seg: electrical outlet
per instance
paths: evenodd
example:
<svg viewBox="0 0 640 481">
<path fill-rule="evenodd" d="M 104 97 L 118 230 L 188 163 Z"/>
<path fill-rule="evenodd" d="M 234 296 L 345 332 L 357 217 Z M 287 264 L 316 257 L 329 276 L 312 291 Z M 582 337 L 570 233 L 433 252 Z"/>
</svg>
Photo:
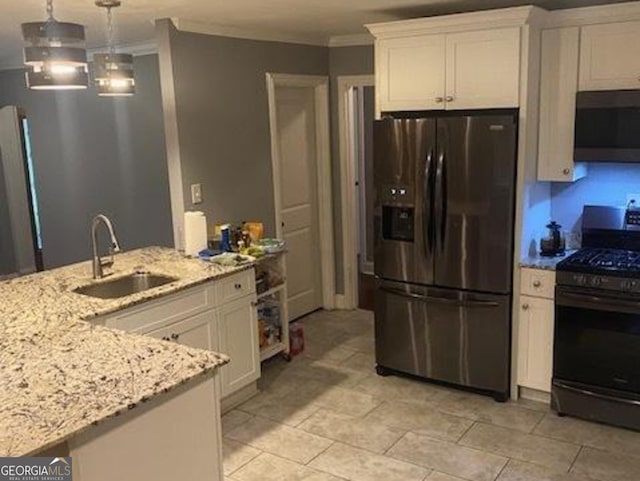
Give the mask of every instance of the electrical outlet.
<svg viewBox="0 0 640 481">
<path fill-rule="evenodd" d="M 628 206 L 632 206 L 638 208 L 640 208 L 640 193 L 630 193 L 628 194 L 627 195 L 627 200 L 626 205 Z"/>
<path fill-rule="evenodd" d="M 202 194 L 202 189 L 201 184 L 197 183 L 199 184 L 192 184 L 191 187 L 191 195 L 192 203 L 194 204 L 198 204 L 202 203 L 203 199 Z"/>
</svg>

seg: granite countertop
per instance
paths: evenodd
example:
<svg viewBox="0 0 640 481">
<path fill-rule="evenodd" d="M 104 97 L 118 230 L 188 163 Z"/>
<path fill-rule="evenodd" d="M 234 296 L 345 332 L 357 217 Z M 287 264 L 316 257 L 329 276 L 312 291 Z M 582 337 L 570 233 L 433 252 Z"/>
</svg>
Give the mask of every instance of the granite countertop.
<svg viewBox="0 0 640 481">
<path fill-rule="evenodd" d="M 520 267 L 541 269 L 548 270 L 555 270 L 558 263 L 571 255 L 576 252 L 576 249 L 566 251 L 565 255 L 561 256 L 553 257 L 544 257 L 539 255 L 531 256 L 525 258 L 520 261 Z"/>
<path fill-rule="evenodd" d="M 153 273 L 177 277 L 179 281 L 119 299 L 102 300 L 70 292 L 76 287 L 92 283 L 91 261 L 10 280 L 0 284 L 0 456 L 25 456 L 60 443 L 87 428 L 200 376 L 213 375 L 214 369 L 230 360 L 224 355 L 95 325 L 88 321 L 94 317 L 110 313 L 251 267 L 224 267 L 185 257 L 172 249 L 151 247 L 117 255 L 109 280 L 143 269 Z"/>
</svg>

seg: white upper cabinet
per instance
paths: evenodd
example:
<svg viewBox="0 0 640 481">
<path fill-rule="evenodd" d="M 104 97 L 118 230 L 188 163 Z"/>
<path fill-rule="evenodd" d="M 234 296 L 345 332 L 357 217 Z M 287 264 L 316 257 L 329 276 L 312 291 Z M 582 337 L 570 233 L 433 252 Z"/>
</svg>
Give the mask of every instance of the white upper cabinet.
<svg viewBox="0 0 640 481">
<path fill-rule="evenodd" d="M 574 144 L 576 95 L 578 88 L 578 65 L 580 38 L 580 27 L 570 27 L 542 31 L 542 35 L 539 134 L 538 143 L 538 181 L 574 181 L 586 175 L 586 166 L 582 164 L 574 164 Z"/>
<path fill-rule="evenodd" d="M 376 46 L 377 64 L 376 68 L 380 107 L 384 111 L 421 110 L 442 109 L 444 104 L 445 90 L 445 35 L 428 35 L 427 36 L 389 39 L 379 41 Z"/>
<path fill-rule="evenodd" d="M 418 35 L 399 38 L 379 39 L 376 44 L 377 64 L 376 68 L 380 111 L 423 110 L 445 109 L 449 110 L 517 107 L 519 103 L 520 69 L 520 27 L 446 34 Z"/>
<path fill-rule="evenodd" d="M 446 93 L 445 98 L 447 109 L 509 108 L 519 106 L 520 68 L 520 28 L 506 28 L 502 29 L 467 32 L 446 35 Z"/>
<path fill-rule="evenodd" d="M 582 28 L 581 34 L 579 91 L 600 90 L 635 89 L 640 88 L 640 56 L 637 51 L 640 44 L 640 21 L 633 21 L 586 26 Z"/>
</svg>

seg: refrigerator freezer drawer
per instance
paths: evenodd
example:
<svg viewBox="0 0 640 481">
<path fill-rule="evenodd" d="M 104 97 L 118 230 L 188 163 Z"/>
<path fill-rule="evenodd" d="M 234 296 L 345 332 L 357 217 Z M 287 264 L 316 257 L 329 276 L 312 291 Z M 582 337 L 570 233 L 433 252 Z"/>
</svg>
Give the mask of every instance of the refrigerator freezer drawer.
<svg viewBox="0 0 640 481">
<path fill-rule="evenodd" d="M 468 387 L 506 394 L 509 390 L 510 348 L 510 296 L 474 293 L 434 288 L 403 283 L 379 281 L 377 287 L 375 311 L 376 361 L 379 366 L 418 376 Z"/>
</svg>

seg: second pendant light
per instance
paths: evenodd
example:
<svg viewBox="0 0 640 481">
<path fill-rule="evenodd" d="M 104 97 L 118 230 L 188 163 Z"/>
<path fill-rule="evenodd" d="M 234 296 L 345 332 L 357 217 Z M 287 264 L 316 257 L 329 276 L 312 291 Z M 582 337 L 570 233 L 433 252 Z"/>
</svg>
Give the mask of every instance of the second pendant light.
<svg viewBox="0 0 640 481">
<path fill-rule="evenodd" d="M 133 56 L 129 54 L 117 53 L 115 51 L 114 43 L 112 9 L 121 6 L 121 0 L 96 0 L 94 4 L 107 10 L 107 31 L 108 53 L 96 54 L 93 56 L 95 79 L 99 96 L 129 96 L 135 94 L 135 82 L 133 66 Z"/>
</svg>

